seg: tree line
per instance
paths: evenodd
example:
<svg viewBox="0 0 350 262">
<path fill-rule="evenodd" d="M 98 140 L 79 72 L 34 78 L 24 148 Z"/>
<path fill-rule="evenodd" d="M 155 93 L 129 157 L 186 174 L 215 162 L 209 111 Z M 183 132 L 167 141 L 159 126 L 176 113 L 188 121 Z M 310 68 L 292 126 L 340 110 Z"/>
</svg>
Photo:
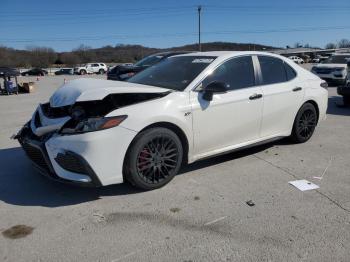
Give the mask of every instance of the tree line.
<svg viewBox="0 0 350 262">
<path fill-rule="evenodd" d="M 85 45 L 81 45 L 68 52 L 56 52 L 53 48 L 47 47 L 29 46 L 24 50 L 19 50 L 4 46 L 0 46 L 0 66 L 15 67 L 26 67 L 24 68 L 36 67 L 45 68 L 53 65 L 58 66 L 63 65 L 72 67 L 79 64 L 83 64 L 91 62 L 118 63 L 133 62 L 137 61 L 146 56 L 153 53 L 167 51 L 176 51 L 181 50 L 190 51 L 194 51 L 198 50 L 198 44 L 193 44 L 165 49 L 145 47 L 141 45 L 128 45 L 118 44 L 114 46 L 109 45 L 99 48 L 92 48 Z M 246 43 L 214 42 L 202 44 L 202 51 L 225 50 L 239 51 L 248 50 L 265 51 L 275 49 L 277 47 Z M 328 49 L 350 47 L 350 40 L 346 39 L 342 39 L 336 43 L 329 43 L 324 47 Z M 296 42 L 295 47 L 310 47 L 308 44 L 302 45 Z"/>
<path fill-rule="evenodd" d="M 45 68 L 53 65 L 58 66 L 63 65 L 72 67 L 71 66 L 93 62 L 116 63 L 135 62 L 148 55 L 153 53 L 167 51 L 176 51 L 181 50 L 190 51 L 194 51 L 198 50 L 198 44 L 193 44 L 165 49 L 145 47 L 141 45 L 127 45 L 119 44 L 115 46 L 105 46 L 101 48 L 92 48 L 85 45 L 81 45 L 69 52 L 55 52 L 52 48 L 48 47 L 29 46 L 24 50 L 18 50 L 0 45 L 0 66 L 15 67 L 26 67 L 24 68 L 36 67 Z M 210 43 L 202 43 L 202 50 L 206 51 L 217 50 L 263 50 L 274 49 L 274 47 L 255 44 L 247 44 L 220 42 L 214 42 Z"/>
</svg>

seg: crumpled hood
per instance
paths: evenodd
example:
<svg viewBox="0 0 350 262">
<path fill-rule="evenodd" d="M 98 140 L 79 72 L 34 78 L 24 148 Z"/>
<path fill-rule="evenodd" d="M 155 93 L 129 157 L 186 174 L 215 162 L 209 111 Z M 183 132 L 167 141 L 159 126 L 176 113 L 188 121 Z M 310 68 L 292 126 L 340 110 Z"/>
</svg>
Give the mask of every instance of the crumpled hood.
<svg viewBox="0 0 350 262">
<path fill-rule="evenodd" d="M 75 102 L 84 101 L 101 100 L 105 97 L 110 94 L 127 93 L 162 93 L 170 90 L 168 89 L 126 82 L 95 79 L 89 78 L 85 78 L 83 79 L 78 79 L 70 81 L 65 84 L 54 92 L 50 99 L 50 107 L 60 107 L 74 104 Z"/>
</svg>

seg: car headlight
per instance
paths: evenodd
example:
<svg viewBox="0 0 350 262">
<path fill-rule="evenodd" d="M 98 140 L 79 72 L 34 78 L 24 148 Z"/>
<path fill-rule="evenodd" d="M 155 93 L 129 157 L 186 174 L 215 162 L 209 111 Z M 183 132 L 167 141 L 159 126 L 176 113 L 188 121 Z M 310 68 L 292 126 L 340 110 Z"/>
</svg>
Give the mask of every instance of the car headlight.
<svg viewBox="0 0 350 262">
<path fill-rule="evenodd" d="M 316 67 L 314 65 L 311 70 L 312 71 L 316 71 Z"/>
<path fill-rule="evenodd" d="M 103 130 L 117 126 L 127 118 L 127 115 L 121 115 L 123 116 L 109 117 L 102 117 L 90 118 L 83 120 L 79 122 L 75 125 L 71 122 L 69 121 L 61 128 L 60 133 L 63 134 L 79 134 L 88 132 L 92 132 L 96 131 Z"/>
<path fill-rule="evenodd" d="M 342 67 L 338 67 L 340 68 L 334 68 L 334 71 L 340 72 L 346 69 Z"/>
</svg>

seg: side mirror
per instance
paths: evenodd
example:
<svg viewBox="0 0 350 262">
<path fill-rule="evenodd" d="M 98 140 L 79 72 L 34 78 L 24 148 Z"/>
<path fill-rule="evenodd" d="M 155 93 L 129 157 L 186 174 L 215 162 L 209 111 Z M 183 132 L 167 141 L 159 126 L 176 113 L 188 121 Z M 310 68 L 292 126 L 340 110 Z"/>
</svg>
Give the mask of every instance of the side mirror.
<svg viewBox="0 0 350 262">
<path fill-rule="evenodd" d="M 203 91 L 203 99 L 209 101 L 211 101 L 213 97 L 213 94 L 218 93 L 225 93 L 227 92 L 227 88 L 225 83 L 217 81 L 214 81 L 210 83 L 205 87 L 204 86 L 202 93 Z"/>
</svg>

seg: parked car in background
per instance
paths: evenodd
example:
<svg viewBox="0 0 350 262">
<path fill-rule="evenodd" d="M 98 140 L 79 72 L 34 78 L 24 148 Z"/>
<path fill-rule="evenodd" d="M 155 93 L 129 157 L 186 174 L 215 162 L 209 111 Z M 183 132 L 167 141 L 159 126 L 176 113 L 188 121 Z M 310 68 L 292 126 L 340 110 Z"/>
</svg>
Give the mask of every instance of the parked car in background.
<svg viewBox="0 0 350 262">
<path fill-rule="evenodd" d="M 337 89 L 338 94 L 342 96 L 343 97 L 343 101 L 344 105 L 349 106 L 350 106 L 350 59 L 347 64 L 347 75 L 345 83 L 343 86 L 339 86 Z"/>
<path fill-rule="evenodd" d="M 27 71 L 21 73 L 22 76 L 43 76 L 48 74 L 48 71 L 47 71 L 43 69 L 38 68 L 34 68 L 32 69 L 31 69 Z"/>
<path fill-rule="evenodd" d="M 301 58 L 297 56 L 289 56 L 291 57 L 287 57 L 296 63 L 299 64 L 303 64 L 304 62 L 305 61 Z"/>
<path fill-rule="evenodd" d="M 63 68 L 59 69 L 59 70 L 55 72 L 55 75 L 73 75 L 74 73 L 74 69 L 72 68 Z"/>
<path fill-rule="evenodd" d="M 172 52 L 166 52 L 154 54 L 146 57 L 142 59 L 134 64 L 126 65 L 119 65 L 110 70 L 107 74 L 107 79 L 109 80 L 124 81 L 128 79 L 139 72 L 143 71 L 145 69 L 158 63 L 171 56 L 187 53 L 189 53 L 185 51 L 176 51 Z"/>
<path fill-rule="evenodd" d="M 103 63 L 89 63 L 83 66 L 77 67 L 74 68 L 74 73 L 77 74 L 81 75 L 97 73 L 95 74 L 103 74 L 107 72 L 108 71 L 108 67 Z"/>
<path fill-rule="evenodd" d="M 347 77 L 347 62 L 350 61 L 350 53 L 335 53 L 327 59 L 325 60 L 321 63 L 312 67 L 311 72 L 312 72 L 328 82 L 334 84 L 345 85 Z"/>
<path fill-rule="evenodd" d="M 317 55 L 316 57 L 312 59 L 312 63 L 321 63 L 329 58 L 329 56 L 325 56 Z"/>
<path fill-rule="evenodd" d="M 315 75 L 282 56 L 261 52 L 222 52 L 200 52 L 169 57 L 137 74 L 127 81 L 112 81 L 97 79 L 79 79 L 70 81 L 55 91 L 48 103 L 39 105 L 30 120 L 19 132 L 16 136 L 27 155 L 43 173 L 55 180 L 83 185 L 98 186 L 120 183 L 127 180 L 137 187 L 148 190 L 163 187 L 179 172 L 181 165 L 227 152 L 284 137 L 288 137 L 297 144 L 310 140 L 318 123 L 325 118 L 328 102 L 328 92 L 324 81 Z"/>
</svg>

